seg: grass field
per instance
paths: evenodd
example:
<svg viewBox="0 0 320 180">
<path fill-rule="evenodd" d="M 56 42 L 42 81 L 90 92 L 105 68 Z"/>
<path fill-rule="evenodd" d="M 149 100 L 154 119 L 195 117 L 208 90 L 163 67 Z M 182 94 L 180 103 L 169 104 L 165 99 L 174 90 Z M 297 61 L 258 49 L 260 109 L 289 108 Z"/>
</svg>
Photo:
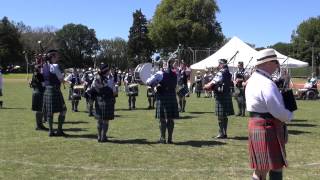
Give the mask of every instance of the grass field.
<svg viewBox="0 0 320 180">
<path fill-rule="evenodd" d="M 69 137 L 48 137 L 47 132 L 33 130 L 35 126 L 34 113 L 30 110 L 31 98 L 31 90 L 28 86 L 25 78 L 20 79 L 12 77 L 5 79 L 3 93 L 4 109 L 0 109 L 0 179 L 115 179 L 250 179 L 252 171 L 248 168 L 247 137 L 247 118 L 230 116 L 228 134 L 230 138 L 226 140 L 217 140 L 212 138 L 217 132 L 217 118 L 213 115 L 214 103 L 211 98 L 197 98 L 193 94 L 188 100 L 186 113 L 181 114 L 181 119 L 176 120 L 173 145 L 160 144 L 156 143 L 159 137 L 158 123 L 154 119 L 154 110 L 147 110 L 146 92 L 144 87 L 140 87 L 140 93 L 137 100 L 137 110 L 127 111 L 127 98 L 123 91 L 117 99 L 116 108 L 116 119 L 112 121 L 108 132 L 111 141 L 106 143 L 96 143 L 96 122 L 93 118 L 89 118 L 85 112 L 85 106 L 83 100 L 79 106 L 81 111 L 77 113 L 71 112 L 70 102 L 67 102 L 68 110 L 64 128 Z M 287 151 L 289 166 L 284 172 L 284 179 L 320 179 L 320 124 L 319 111 L 320 101 L 298 101 L 299 110 L 295 114 L 295 120 L 289 124 L 289 142 L 287 146 Z M 64 92 L 66 101 L 67 88 Z"/>
</svg>

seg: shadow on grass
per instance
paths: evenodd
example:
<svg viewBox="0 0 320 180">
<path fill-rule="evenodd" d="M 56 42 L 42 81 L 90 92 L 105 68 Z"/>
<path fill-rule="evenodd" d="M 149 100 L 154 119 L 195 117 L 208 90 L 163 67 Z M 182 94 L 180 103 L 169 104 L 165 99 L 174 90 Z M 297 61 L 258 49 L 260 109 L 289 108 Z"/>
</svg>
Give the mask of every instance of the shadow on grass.
<svg viewBox="0 0 320 180">
<path fill-rule="evenodd" d="M 87 131 L 87 129 L 81 128 L 67 128 L 62 130 L 68 132 L 69 131 L 70 132 L 74 132 Z"/>
<path fill-rule="evenodd" d="M 215 112 L 212 111 L 210 112 L 189 112 L 187 113 L 194 114 L 203 114 L 210 113 L 211 114 Z"/>
<path fill-rule="evenodd" d="M 1 108 L 0 109 L 9 109 L 7 110 L 14 109 L 21 109 L 22 110 L 23 109 L 24 110 L 28 108 L 15 107 L 3 107 Z"/>
<path fill-rule="evenodd" d="M 67 121 L 63 123 L 65 124 L 86 124 L 89 122 L 83 121 L 79 120 L 81 121 Z M 54 122 L 54 124 L 57 124 L 57 122 Z"/>
<path fill-rule="evenodd" d="M 310 124 L 294 124 L 288 123 L 287 126 L 291 126 L 302 127 L 314 127 L 318 125 Z"/>
<path fill-rule="evenodd" d="M 108 142 L 110 143 L 123 144 L 159 144 L 156 142 L 152 142 L 148 141 L 145 139 L 136 139 L 120 140 L 110 140 L 109 138 Z"/>
<path fill-rule="evenodd" d="M 248 140 L 248 137 L 246 136 L 236 136 L 234 137 L 228 137 L 228 139 L 239 140 Z"/>
<path fill-rule="evenodd" d="M 174 142 L 175 145 L 182 145 L 196 147 L 209 146 L 224 145 L 227 143 L 216 141 L 198 141 L 192 140 L 194 141 L 177 142 Z"/>
<path fill-rule="evenodd" d="M 190 116 L 186 115 L 187 116 L 181 116 L 176 120 L 180 120 L 189 119 L 196 118 L 194 116 Z"/>
<path fill-rule="evenodd" d="M 312 133 L 310 132 L 305 131 L 293 130 L 288 130 L 288 134 L 297 135 L 301 134 Z"/>
<path fill-rule="evenodd" d="M 297 119 L 293 119 L 292 122 L 305 122 L 309 120 L 303 120 Z"/>
<path fill-rule="evenodd" d="M 67 134 L 69 135 L 65 136 L 65 138 L 82 138 L 93 139 L 97 139 L 97 134 L 79 134 L 81 135 Z"/>
</svg>

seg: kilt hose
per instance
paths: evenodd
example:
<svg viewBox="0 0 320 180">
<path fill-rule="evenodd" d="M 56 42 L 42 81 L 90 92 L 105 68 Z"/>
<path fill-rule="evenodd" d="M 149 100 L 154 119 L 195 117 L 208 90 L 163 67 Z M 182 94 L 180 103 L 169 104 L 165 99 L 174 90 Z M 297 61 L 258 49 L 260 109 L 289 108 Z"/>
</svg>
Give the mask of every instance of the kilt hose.
<svg viewBox="0 0 320 180">
<path fill-rule="evenodd" d="M 279 120 L 272 118 L 252 117 L 252 115 L 249 119 L 248 129 L 249 129 L 248 145 L 250 161 L 250 167 L 254 169 L 261 170 L 267 170 L 278 169 L 283 168 L 283 166 L 287 167 L 286 155 L 285 148 L 285 143 L 286 132 L 284 128 L 285 124 Z"/>
<path fill-rule="evenodd" d="M 175 119 L 179 118 L 178 103 L 177 104 L 176 94 L 174 94 L 158 95 L 157 93 L 156 98 L 156 111 L 155 118 L 158 119 Z"/>
<path fill-rule="evenodd" d="M 37 89 L 35 89 L 33 90 L 32 99 L 32 110 L 35 111 L 42 111 L 43 103 L 43 92 Z"/>
<path fill-rule="evenodd" d="M 43 97 L 43 105 L 42 109 L 43 113 L 47 114 L 48 115 L 59 112 L 66 111 L 66 107 L 65 102 L 63 96 L 59 87 L 50 86 L 46 86 L 46 88 Z"/>
<path fill-rule="evenodd" d="M 221 94 L 217 94 L 215 99 L 216 103 L 215 108 L 215 112 L 216 116 L 220 117 L 224 117 L 232 115 L 234 115 L 234 111 L 232 102 L 232 98 L 231 95 L 227 94 L 229 95 Z"/>
<path fill-rule="evenodd" d="M 110 98 L 104 98 L 100 96 L 96 96 L 95 107 L 96 110 L 95 117 L 97 120 L 112 120 L 114 119 L 115 103 L 115 99 L 114 97 Z"/>
</svg>

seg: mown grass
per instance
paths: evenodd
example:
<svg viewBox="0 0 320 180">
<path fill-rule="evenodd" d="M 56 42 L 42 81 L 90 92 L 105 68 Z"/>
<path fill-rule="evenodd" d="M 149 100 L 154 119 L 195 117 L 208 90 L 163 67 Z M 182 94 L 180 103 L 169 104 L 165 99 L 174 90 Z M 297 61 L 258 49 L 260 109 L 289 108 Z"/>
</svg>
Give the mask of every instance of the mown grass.
<svg viewBox="0 0 320 180">
<path fill-rule="evenodd" d="M 154 110 L 147 110 L 146 92 L 144 87 L 140 87 L 140 93 L 137 100 L 137 110 L 127 111 L 127 97 L 121 91 L 116 104 L 116 119 L 112 122 L 108 133 L 111 141 L 103 144 L 96 142 L 96 122 L 93 118 L 89 118 L 85 112 L 85 106 L 83 100 L 80 105 L 80 112 L 76 113 L 71 112 L 70 104 L 66 99 L 67 89 L 63 90 L 68 107 L 66 122 L 64 126 L 65 132 L 70 136 L 64 137 L 48 137 L 47 132 L 33 130 L 35 126 L 34 113 L 30 110 L 31 98 L 31 90 L 24 79 L 5 79 L 3 94 L 4 109 L 0 109 L 0 179 L 250 179 L 251 171 L 248 166 L 247 139 L 247 118 L 230 116 L 228 134 L 230 138 L 226 140 L 217 140 L 212 138 L 217 132 L 217 118 L 213 115 L 214 101 L 209 98 L 196 98 L 193 94 L 188 100 L 186 113 L 181 114 L 181 119 L 176 120 L 173 145 L 156 144 L 159 137 L 158 123 L 154 119 Z M 289 124 L 289 141 L 287 148 L 289 166 L 284 173 L 285 179 L 318 179 L 320 175 L 320 133 L 319 128 L 320 124 L 318 108 L 320 101 L 298 101 L 299 110 L 295 114 L 295 120 Z"/>
</svg>

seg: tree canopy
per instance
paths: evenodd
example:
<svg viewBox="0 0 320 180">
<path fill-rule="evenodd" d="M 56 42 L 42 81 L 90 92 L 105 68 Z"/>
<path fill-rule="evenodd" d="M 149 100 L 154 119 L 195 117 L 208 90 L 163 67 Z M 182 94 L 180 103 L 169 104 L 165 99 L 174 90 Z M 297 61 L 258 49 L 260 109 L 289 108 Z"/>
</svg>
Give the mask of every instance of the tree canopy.
<svg viewBox="0 0 320 180">
<path fill-rule="evenodd" d="M 128 55 L 131 60 L 132 60 L 132 64 L 135 66 L 143 62 L 150 62 L 151 60 L 151 56 L 154 50 L 154 48 L 151 40 L 148 36 L 148 32 L 147 21 L 145 17 L 142 13 L 141 9 L 133 13 L 133 24 L 129 31 L 128 50 Z"/>
<path fill-rule="evenodd" d="M 150 26 L 150 36 L 157 49 L 164 49 L 168 48 L 175 49 L 180 44 L 186 47 L 190 46 L 193 47 L 216 47 L 220 46 L 224 38 L 221 27 L 219 22 L 216 21 L 216 14 L 219 10 L 215 0 L 163 0 L 157 7 L 155 14 L 152 19 Z"/>
</svg>

